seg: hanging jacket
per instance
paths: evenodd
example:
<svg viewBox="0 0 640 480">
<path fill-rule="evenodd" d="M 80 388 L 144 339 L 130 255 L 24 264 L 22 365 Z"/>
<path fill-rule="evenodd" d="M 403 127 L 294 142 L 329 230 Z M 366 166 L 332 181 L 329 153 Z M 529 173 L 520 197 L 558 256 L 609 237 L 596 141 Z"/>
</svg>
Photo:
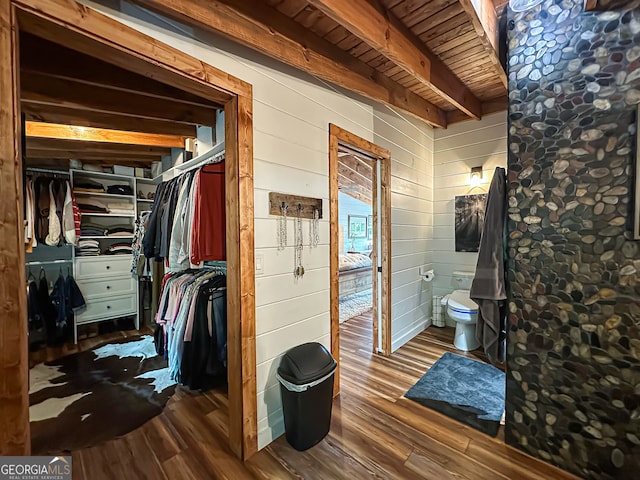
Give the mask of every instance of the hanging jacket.
<svg viewBox="0 0 640 480">
<path fill-rule="evenodd" d="M 77 245 L 78 238 L 76 232 L 75 218 L 71 190 L 69 182 L 66 182 L 66 188 L 62 220 L 62 228 L 65 241 L 72 245 Z"/>
<path fill-rule="evenodd" d="M 146 230 L 142 241 L 144 256 L 147 258 L 155 258 L 155 249 L 157 229 L 158 219 L 159 215 L 161 215 L 161 205 L 163 201 L 164 194 L 167 187 L 168 182 L 162 182 L 157 188 L 154 197 L 154 201 Z"/>
<path fill-rule="evenodd" d="M 44 243 L 49 231 L 49 211 L 50 207 L 49 190 L 49 185 L 50 179 L 44 177 L 40 177 L 36 179 L 34 187 L 35 197 L 34 205 L 35 209 L 35 234 L 38 242 Z"/>
<path fill-rule="evenodd" d="M 54 246 L 58 245 L 61 237 L 61 224 L 56 209 L 56 201 L 57 189 L 54 181 L 49 182 L 49 198 L 48 233 L 45 239 L 46 245 Z"/>
<path fill-rule="evenodd" d="M 51 293 L 50 298 L 55 308 L 56 312 L 55 323 L 56 327 L 60 329 L 66 326 L 68 317 L 67 312 L 66 283 L 63 275 L 60 274 Z"/>
<path fill-rule="evenodd" d="M 28 285 L 28 320 L 29 330 L 34 330 L 43 327 L 43 316 L 40 307 L 38 293 L 38 286 L 34 278 Z"/>
<path fill-rule="evenodd" d="M 71 317 L 73 313 L 77 313 L 85 307 L 86 307 L 86 302 L 82 293 L 74 278 L 70 275 L 67 275 L 65 283 L 65 295 L 67 306 L 66 308 L 68 316 Z"/>
<path fill-rule="evenodd" d="M 55 345 L 57 341 L 56 322 L 57 311 L 53 304 L 49 295 L 48 286 L 48 282 L 45 271 L 41 270 L 38 288 L 38 306 L 42 316 L 44 324 L 47 345 Z"/>
<path fill-rule="evenodd" d="M 183 237 L 185 228 L 191 228 L 191 225 L 184 222 L 187 217 L 190 192 L 193 185 L 193 179 L 195 175 L 195 171 L 185 173 L 185 179 L 182 184 L 178 197 L 178 201 L 176 207 L 176 213 L 174 217 L 170 240 L 168 261 L 169 271 L 179 271 L 189 268 L 188 256 L 181 257 L 180 253 L 183 246 Z"/>
</svg>

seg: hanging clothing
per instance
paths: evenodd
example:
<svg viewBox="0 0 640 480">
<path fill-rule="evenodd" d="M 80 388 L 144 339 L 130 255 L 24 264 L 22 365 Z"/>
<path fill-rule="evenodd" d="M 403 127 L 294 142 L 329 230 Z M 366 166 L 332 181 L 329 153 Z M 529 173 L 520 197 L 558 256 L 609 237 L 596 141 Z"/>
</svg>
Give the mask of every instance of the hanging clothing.
<svg viewBox="0 0 640 480">
<path fill-rule="evenodd" d="M 60 242 L 62 232 L 61 221 L 61 211 L 59 217 L 57 210 L 57 198 L 59 194 L 58 188 L 55 180 L 49 181 L 49 200 L 48 233 L 45 239 L 45 243 L 50 246 L 57 246 Z"/>
<path fill-rule="evenodd" d="M 496 167 L 486 202 L 484 226 L 480 243 L 475 276 L 470 291 L 470 298 L 478 304 L 478 319 L 476 325 L 476 337 L 483 346 L 488 358 L 492 363 L 503 362 L 505 353 L 501 342 L 506 328 L 506 298 L 505 263 L 506 259 L 505 246 L 506 196 L 506 174 L 504 168 Z"/>
<path fill-rule="evenodd" d="M 203 261 L 226 260 L 225 169 L 223 162 L 204 166 L 199 169 L 186 172 L 178 177 L 162 183 L 156 189 L 150 217 L 142 242 L 142 250 L 146 258 L 154 258 L 158 261 L 167 260 L 169 271 L 178 271 L 187 267 L 200 268 Z"/>
<path fill-rule="evenodd" d="M 49 231 L 49 211 L 50 207 L 49 188 L 49 184 L 51 179 L 43 177 L 38 177 L 35 182 L 34 188 L 35 194 L 35 210 L 36 214 L 35 219 L 35 233 L 37 241 L 44 244 Z"/>
<path fill-rule="evenodd" d="M 188 213 L 189 211 L 189 200 L 192 184 L 196 171 L 186 172 L 178 197 L 171 235 L 169 251 L 168 266 L 170 271 L 179 271 L 189 268 L 189 259 L 188 254 L 180 255 L 185 247 L 183 243 L 184 239 L 185 230 L 190 230 L 191 224 L 186 222 L 190 220 Z"/>
<path fill-rule="evenodd" d="M 64 240 L 71 245 L 77 245 L 78 237 L 76 234 L 76 219 L 79 225 L 79 215 L 77 219 L 74 211 L 72 193 L 69 182 L 66 182 L 66 190 L 62 218 L 62 225 Z"/>
<path fill-rule="evenodd" d="M 40 309 L 40 306 L 38 292 L 38 286 L 34 277 L 33 279 L 29 280 L 27 298 L 28 296 L 28 318 L 29 330 L 39 329 L 43 327 L 43 315 Z"/>
<path fill-rule="evenodd" d="M 219 385 L 226 380 L 226 276 L 204 268 L 203 270 L 182 272 L 177 274 L 167 274 L 163 280 L 163 289 L 155 322 L 162 326 L 163 335 L 156 331 L 155 339 L 157 351 L 163 351 L 168 361 L 169 371 L 172 378 L 194 389 L 209 388 Z"/>
<path fill-rule="evenodd" d="M 142 242 L 148 223 L 150 215 L 150 212 L 143 212 L 139 214 L 135 226 L 132 243 L 132 258 L 131 273 L 137 276 L 149 276 L 150 274 L 147 261 L 142 251 Z"/>
<path fill-rule="evenodd" d="M 56 323 L 57 311 L 50 298 L 49 291 L 48 281 L 46 276 L 46 272 L 42 268 L 40 275 L 37 294 L 38 298 L 38 308 L 41 314 L 44 325 L 46 340 L 47 345 L 55 345 L 57 342 L 57 337 Z"/>
<path fill-rule="evenodd" d="M 67 311 L 66 288 L 66 282 L 63 275 L 61 273 L 55 283 L 53 290 L 50 296 L 52 302 L 55 308 L 57 313 L 55 321 L 56 327 L 61 328 L 65 327 L 67 323 Z"/>
<path fill-rule="evenodd" d="M 206 260 L 226 260 L 226 228 L 225 205 L 225 163 L 208 164 L 201 168 L 196 177 L 195 184 L 195 197 L 196 201 L 194 209 L 192 238 L 191 239 L 191 264 L 197 264 Z"/>
</svg>

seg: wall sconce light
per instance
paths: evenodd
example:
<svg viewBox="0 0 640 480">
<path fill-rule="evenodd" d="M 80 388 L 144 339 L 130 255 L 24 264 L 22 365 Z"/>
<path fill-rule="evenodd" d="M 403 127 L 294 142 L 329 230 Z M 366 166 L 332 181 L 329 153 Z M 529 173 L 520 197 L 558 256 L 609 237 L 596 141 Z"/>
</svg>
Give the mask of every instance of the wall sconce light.
<svg viewBox="0 0 640 480">
<path fill-rule="evenodd" d="M 469 180 L 469 184 L 474 187 L 480 185 L 482 181 L 483 175 L 482 166 L 477 166 L 479 167 L 472 167 L 470 174 Z"/>
<path fill-rule="evenodd" d="M 513 12 L 521 12 L 526 11 L 538 5 L 544 1 L 542 0 L 509 0 L 509 6 Z"/>
</svg>

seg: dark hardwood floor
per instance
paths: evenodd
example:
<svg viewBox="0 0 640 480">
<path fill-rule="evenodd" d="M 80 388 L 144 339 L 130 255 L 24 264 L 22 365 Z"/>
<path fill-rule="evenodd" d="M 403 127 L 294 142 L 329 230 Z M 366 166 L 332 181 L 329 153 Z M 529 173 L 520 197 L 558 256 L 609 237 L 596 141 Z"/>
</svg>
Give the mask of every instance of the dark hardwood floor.
<svg viewBox="0 0 640 480">
<path fill-rule="evenodd" d="M 74 479 L 245 479 L 429 479 L 434 480 L 559 479 L 576 479 L 572 475 L 532 458 L 505 444 L 501 436 L 493 438 L 404 398 L 404 394 L 445 351 L 455 351 L 452 343 L 453 329 L 431 327 L 387 358 L 371 355 L 371 315 L 362 315 L 341 325 L 342 376 L 340 397 L 334 400 L 331 432 L 320 444 L 304 452 L 296 452 L 282 436 L 244 464 L 236 459 L 227 446 L 227 398 L 223 391 L 192 393 L 179 388 L 162 413 L 140 428 L 123 437 L 95 447 L 73 452 Z M 474 352 L 467 356 L 483 359 L 483 354 Z"/>
<path fill-rule="evenodd" d="M 140 335 L 153 335 L 153 328 L 149 326 L 144 326 L 139 330 L 116 330 L 112 332 L 104 334 L 98 334 L 98 324 L 85 325 L 79 338 L 78 345 L 71 342 L 67 342 L 57 346 L 49 346 L 43 345 L 38 348 L 32 349 L 29 353 L 29 369 L 38 363 L 49 362 L 68 355 L 92 349 L 98 346 L 123 338 Z"/>
</svg>

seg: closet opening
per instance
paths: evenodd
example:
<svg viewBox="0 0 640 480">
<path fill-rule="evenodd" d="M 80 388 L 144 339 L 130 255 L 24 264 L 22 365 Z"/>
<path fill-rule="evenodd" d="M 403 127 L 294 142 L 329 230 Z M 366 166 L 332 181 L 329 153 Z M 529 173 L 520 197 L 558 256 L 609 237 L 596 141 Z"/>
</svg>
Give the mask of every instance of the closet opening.
<svg viewBox="0 0 640 480">
<path fill-rule="evenodd" d="M 91 447 L 127 435 L 163 412 L 166 403 L 174 413 L 198 410 L 203 428 L 212 430 L 237 458 L 247 458 L 257 450 L 256 427 L 253 253 L 253 212 L 251 87 L 229 75 L 73 2 L 14 2 L 2 7 L 0 87 L 0 113 L 3 117 L 2 157 L 17 159 L 3 164 L 0 186 L 5 195 L 4 224 L 14 224 L 17 230 L 0 238 L 0 262 L 5 268 L 15 266 L 16 283 L 0 291 L 0 300 L 15 307 L 5 321 L 0 348 L 15 357 L 3 356 L 0 364 L 4 377 L 0 415 L 11 426 L 0 434 L 0 454 L 77 454 L 91 458 Z M 8 245 L 18 246 L 16 259 L 7 257 Z M 180 423 L 184 417 L 173 415 L 162 421 Z"/>
<path fill-rule="evenodd" d="M 330 125 L 329 147 L 330 215 L 330 287 L 331 309 L 331 338 L 332 354 L 339 362 L 333 394 L 339 394 L 340 336 L 341 329 L 353 329 L 358 338 L 366 337 L 372 352 L 386 356 L 391 354 L 390 291 L 391 271 L 390 168 L 390 152 L 368 141 L 334 125 Z M 362 329 L 362 322 L 370 324 Z"/>
</svg>

